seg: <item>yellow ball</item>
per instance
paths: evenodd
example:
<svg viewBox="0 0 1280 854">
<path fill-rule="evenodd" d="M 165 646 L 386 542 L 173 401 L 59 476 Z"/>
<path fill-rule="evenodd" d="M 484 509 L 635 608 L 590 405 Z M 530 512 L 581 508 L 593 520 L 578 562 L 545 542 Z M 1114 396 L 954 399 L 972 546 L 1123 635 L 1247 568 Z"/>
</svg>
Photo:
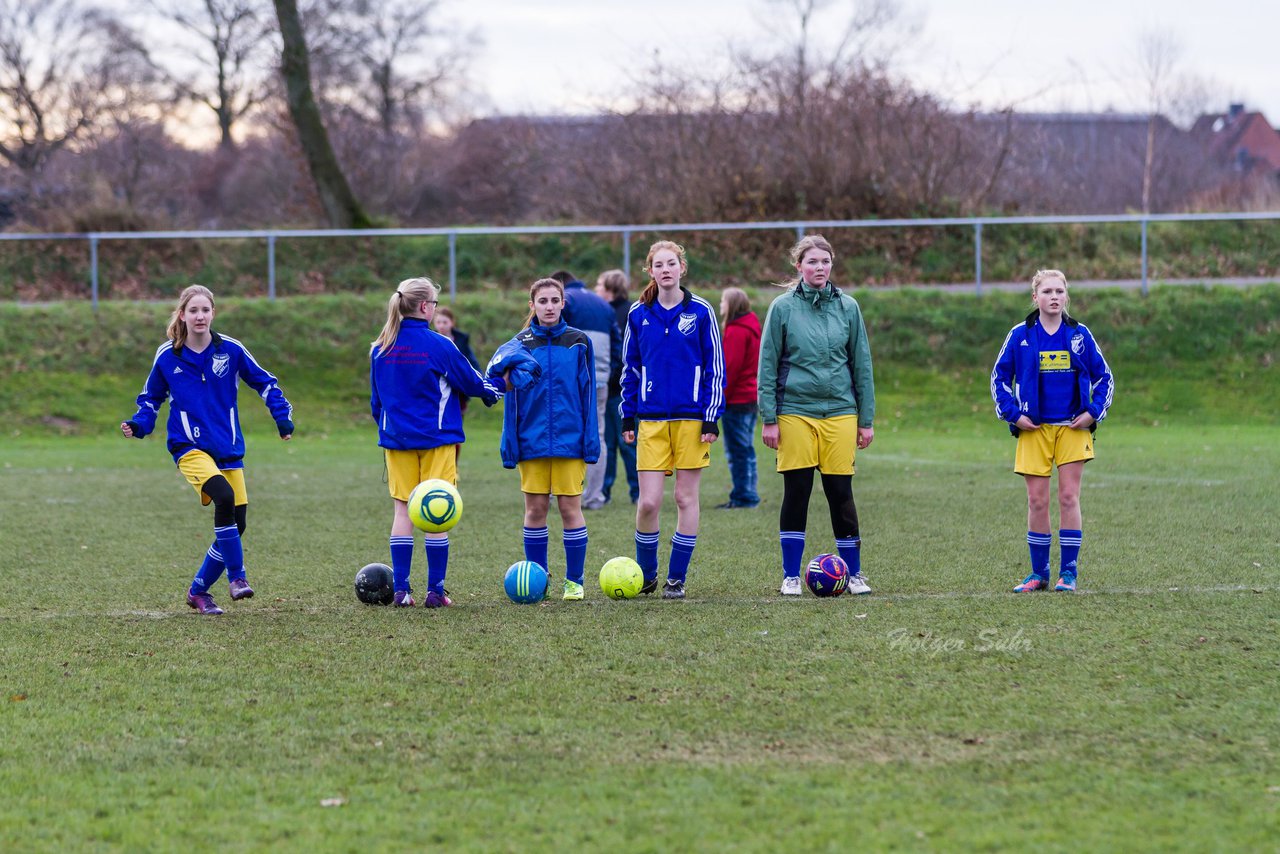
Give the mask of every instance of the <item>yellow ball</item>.
<svg viewBox="0 0 1280 854">
<path fill-rule="evenodd" d="M 431 479 L 422 482 L 414 488 L 408 500 L 408 515 L 413 525 L 419 529 L 431 533 L 440 533 L 452 529 L 458 522 L 462 514 L 463 504 L 460 494 L 452 484 L 440 479 Z"/>
<path fill-rule="evenodd" d="M 605 595 L 613 599 L 630 599 L 638 595 L 644 583 L 643 573 L 640 566 L 632 559 L 627 557 L 615 557 L 606 562 L 600 570 L 599 579 L 601 588 Z"/>
</svg>

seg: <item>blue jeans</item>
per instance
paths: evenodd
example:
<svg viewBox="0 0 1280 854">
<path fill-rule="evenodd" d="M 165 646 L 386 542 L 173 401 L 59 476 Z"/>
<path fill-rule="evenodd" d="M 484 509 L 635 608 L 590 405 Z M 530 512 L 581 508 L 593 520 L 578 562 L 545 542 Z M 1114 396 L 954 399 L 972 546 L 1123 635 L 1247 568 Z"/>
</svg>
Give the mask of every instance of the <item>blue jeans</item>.
<svg viewBox="0 0 1280 854">
<path fill-rule="evenodd" d="M 732 480 L 732 489 L 729 497 L 730 503 L 748 506 L 755 506 L 760 500 L 757 490 L 757 464 L 754 440 L 754 431 L 757 415 L 756 406 L 749 404 L 731 404 L 726 407 L 721 419 L 724 446 Z"/>
<path fill-rule="evenodd" d="M 604 497 L 610 499 L 611 489 L 617 474 L 617 456 L 622 455 L 631 502 L 636 503 L 639 495 L 639 483 L 636 468 L 636 446 L 622 441 L 622 420 L 619 411 L 621 396 L 609 396 L 606 405 L 605 438 L 606 469 L 602 490 Z"/>
</svg>

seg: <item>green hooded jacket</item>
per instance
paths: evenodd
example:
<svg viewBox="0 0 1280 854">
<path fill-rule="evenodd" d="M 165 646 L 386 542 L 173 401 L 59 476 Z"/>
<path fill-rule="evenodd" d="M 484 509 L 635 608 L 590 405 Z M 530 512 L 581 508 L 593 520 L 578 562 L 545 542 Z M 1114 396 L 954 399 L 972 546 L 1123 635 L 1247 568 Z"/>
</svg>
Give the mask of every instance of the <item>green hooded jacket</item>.
<svg viewBox="0 0 1280 854">
<path fill-rule="evenodd" d="M 873 427 L 875 407 L 873 371 L 868 337 L 858 302 L 831 284 L 818 291 L 800 282 L 771 303 L 764 323 L 758 372 L 758 401 L 763 424 L 775 424 L 779 414 L 824 418 L 856 414 L 858 427 Z"/>
</svg>

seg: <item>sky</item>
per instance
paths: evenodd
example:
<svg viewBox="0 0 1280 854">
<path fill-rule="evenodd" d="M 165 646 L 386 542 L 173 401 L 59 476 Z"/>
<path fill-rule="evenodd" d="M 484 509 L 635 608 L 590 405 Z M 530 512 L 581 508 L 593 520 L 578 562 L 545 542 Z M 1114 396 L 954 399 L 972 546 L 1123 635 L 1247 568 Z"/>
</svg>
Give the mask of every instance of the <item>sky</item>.
<svg viewBox="0 0 1280 854">
<path fill-rule="evenodd" d="M 917 26 L 893 51 L 892 70 L 957 106 L 1012 107 L 1020 111 L 1144 111 L 1147 104 L 1136 50 L 1143 34 L 1160 33 L 1179 48 L 1174 74 L 1191 76 L 1208 84 L 1207 110 L 1222 113 L 1232 101 L 1263 111 L 1274 125 L 1280 123 L 1280 60 L 1275 55 L 1275 33 L 1280 32 L 1280 3 L 1255 0 L 1053 0 L 902 0 L 903 11 Z M 479 113 L 587 113 L 608 105 L 625 108 L 630 79 L 650 67 L 656 51 L 667 62 L 713 65 L 727 55 L 730 44 L 761 51 L 786 42 L 786 0 L 455 0 L 446 13 L 459 23 L 476 29 L 485 41 L 470 74 L 482 99 L 475 105 Z M 831 34 L 846 18 L 850 0 L 829 0 L 814 32 Z"/>
</svg>

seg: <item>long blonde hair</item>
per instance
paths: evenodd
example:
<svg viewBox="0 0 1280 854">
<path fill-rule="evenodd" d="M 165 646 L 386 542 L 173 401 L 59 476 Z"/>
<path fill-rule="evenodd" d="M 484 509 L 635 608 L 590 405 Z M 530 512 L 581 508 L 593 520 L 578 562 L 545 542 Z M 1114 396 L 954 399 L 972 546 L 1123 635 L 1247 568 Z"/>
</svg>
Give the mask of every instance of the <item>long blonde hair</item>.
<svg viewBox="0 0 1280 854">
<path fill-rule="evenodd" d="M 823 235 L 814 233 L 806 235 L 793 246 L 789 253 L 789 258 L 793 267 L 797 267 L 802 261 L 806 253 L 812 249 L 816 249 L 827 252 L 834 262 L 836 256 L 829 242 Z M 797 271 L 795 277 L 777 284 L 781 287 L 794 287 L 802 282 L 803 276 Z"/>
<path fill-rule="evenodd" d="M 416 314 L 424 301 L 438 301 L 439 289 L 430 279 L 422 277 L 403 280 L 389 299 L 387 313 L 387 319 L 379 335 L 372 344 L 372 349 L 380 355 L 388 351 L 398 336 L 403 318 Z"/>
<path fill-rule="evenodd" d="M 729 287 L 724 290 L 722 294 L 723 303 L 725 310 L 721 316 L 722 326 L 751 312 L 750 298 L 744 290 L 736 287 Z"/>
<path fill-rule="evenodd" d="M 654 257 L 659 251 L 668 250 L 676 254 L 681 266 L 682 276 L 687 273 L 688 267 L 685 250 L 683 246 L 673 241 L 665 240 L 660 240 L 651 245 L 647 255 L 645 265 L 646 272 L 650 275 L 650 280 L 642 292 L 640 299 L 647 306 L 652 306 L 658 295 L 658 286 L 650 271 Z"/>
<path fill-rule="evenodd" d="M 530 286 L 529 293 L 529 300 L 532 305 L 532 303 L 537 293 L 541 290 L 547 288 L 553 288 L 557 290 L 561 297 L 563 306 L 564 298 L 564 284 L 557 279 L 552 277 L 545 277 L 537 280 Z M 531 326 L 537 313 L 531 305 L 529 314 L 525 320 L 522 328 Z"/>
<path fill-rule="evenodd" d="M 166 332 L 167 336 L 173 343 L 174 351 L 180 351 L 184 346 L 188 336 L 188 330 L 185 322 L 181 317 L 191 299 L 197 296 L 205 296 L 214 307 L 214 297 L 210 289 L 202 285 L 192 283 L 181 292 L 177 305 L 172 314 Z"/>
</svg>

